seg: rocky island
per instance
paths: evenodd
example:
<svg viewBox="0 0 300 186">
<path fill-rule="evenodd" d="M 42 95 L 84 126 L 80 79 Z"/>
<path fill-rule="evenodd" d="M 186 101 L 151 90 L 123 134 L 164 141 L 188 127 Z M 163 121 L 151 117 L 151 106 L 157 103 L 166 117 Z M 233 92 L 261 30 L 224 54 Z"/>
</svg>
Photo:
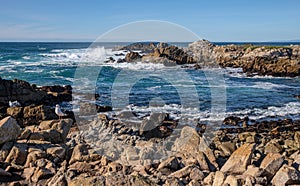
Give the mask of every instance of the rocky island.
<svg viewBox="0 0 300 186">
<path fill-rule="evenodd" d="M 300 45 L 288 46 L 261 46 L 248 44 L 234 45 L 216 45 L 206 40 L 200 40 L 188 45 L 188 47 L 183 49 L 173 45 L 169 45 L 165 43 L 160 43 L 136 44 L 121 48 L 127 50 L 131 51 L 138 48 L 146 55 L 141 55 L 136 52 L 129 52 L 123 61 L 131 62 L 139 60 L 146 62 L 162 63 L 172 65 L 172 63 L 179 64 L 196 64 L 197 62 L 196 68 L 202 67 L 216 67 L 218 66 L 223 67 L 242 68 L 244 73 L 263 75 L 280 76 L 282 77 L 287 76 L 292 77 L 299 76 L 300 72 Z"/>
</svg>

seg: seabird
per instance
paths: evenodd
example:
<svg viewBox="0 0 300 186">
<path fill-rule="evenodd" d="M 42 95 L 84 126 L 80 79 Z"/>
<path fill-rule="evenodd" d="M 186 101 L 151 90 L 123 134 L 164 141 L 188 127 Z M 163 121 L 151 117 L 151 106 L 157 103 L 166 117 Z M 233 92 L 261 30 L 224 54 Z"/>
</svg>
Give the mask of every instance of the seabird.
<svg viewBox="0 0 300 186">
<path fill-rule="evenodd" d="M 66 116 L 68 115 L 62 112 L 59 105 L 57 104 L 55 109 L 55 113 L 59 116 L 59 119 L 61 119 L 61 117 Z"/>
<path fill-rule="evenodd" d="M 9 101 L 9 107 L 18 107 L 22 105 L 16 100 L 16 101 L 11 102 L 13 101 Z"/>
</svg>

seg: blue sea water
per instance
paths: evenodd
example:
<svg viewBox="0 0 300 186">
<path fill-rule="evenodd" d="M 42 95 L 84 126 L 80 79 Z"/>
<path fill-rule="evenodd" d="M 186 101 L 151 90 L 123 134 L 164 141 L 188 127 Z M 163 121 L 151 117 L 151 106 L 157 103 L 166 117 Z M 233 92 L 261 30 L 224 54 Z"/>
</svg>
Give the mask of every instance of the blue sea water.
<svg viewBox="0 0 300 186">
<path fill-rule="evenodd" d="M 291 118 L 294 119 L 300 119 L 300 100 L 294 97 L 300 94 L 300 78 L 282 78 L 266 76 L 262 77 L 259 76 L 249 77 L 242 73 L 240 69 L 206 69 L 202 70 L 186 69 L 179 67 L 165 67 L 159 64 L 131 63 L 101 63 L 88 55 L 87 49 L 91 43 L 51 43 L 29 42 L 2 42 L 0 45 L 0 76 L 4 79 L 20 79 L 28 81 L 33 84 L 42 85 L 69 84 L 73 85 L 74 81 L 74 77 L 78 66 L 83 63 L 93 68 L 100 68 L 96 86 L 92 88 L 101 96 L 96 100 L 98 105 L 113 105 L 114 93 L 122 97 L 128 98 L 128 103 L 124 109 L 129 109 L 141 113 L 145 113 L 153 111 L 162 111 L 170 112 L 174 117 L 179 116 L 182 108 L 181 93 L 188 97 L 190 93 L 190 86 L 196 89 L 199 105 L 199 109 L 190 109 L 186 108 L 191 118 L 199 118 L 205 120 L 210 111 L 213 97 L 211 91 L 212 85 L 207 78 L 207 73 L 214 73 L 222 76 L 224 81 L 224 85 L 226 89 L 226 115 L 234 115 L 242 117 L 247 116 L 253 119 Z M 118 51 L 114 52 L 110 48 L 117 45 L 124 45 L 124 43 L 104 43 L 102 48 L 98 49 L 95 54 L 106 58 L 110 57 L 119 58 L 125 56 L 115 56 L 124 51 Z M 81 77 L 82 84 L 76 90 L 90 89 L 92 85 L 88 78 Z M 129 82 L 133 74 L 147 74 L 148 78 L 140 78 L 133 84 Z M 298 44 L 300 43 L 252 43 L 258 45 L 281 45 Z M 181 71 L 186 73 L 190 79 L 192 84 L 187 83 L 185 79 L 177 73 L 175 73 Z M 164 79 L 164 74 L 171 74 L 173 79 L 170 81 Z M 123 92 L 121 87 L 128 88 L 129 92 Z M 127 78 L 117 79 L 121 73 Z M 177 86 L 181 87 L 183 92 L 179 92 Z M 180 46 L 187 46 L 187 43 L 181 43 Z M 221 45 L 231 43 L 215 43 Z M 196 97 L 191 97 L 191 102 Z"/>
</svg>

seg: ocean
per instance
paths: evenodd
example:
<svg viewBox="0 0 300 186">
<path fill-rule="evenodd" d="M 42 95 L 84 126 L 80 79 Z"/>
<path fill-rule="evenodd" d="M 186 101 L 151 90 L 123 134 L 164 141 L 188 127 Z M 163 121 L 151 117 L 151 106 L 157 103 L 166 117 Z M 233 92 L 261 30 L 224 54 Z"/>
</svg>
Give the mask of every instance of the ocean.
<svg viewBox="0 0 300 186">
<path fill-rule="evenodd" d="M 75 108 L 79 98 L 84 101 L 85 97 L 80 97 L 80 91 L 92 90 L 99 95 L 94 101 L 99 105 L 109 105 L 113 107 L 115 112 L 127 110 L 134 111 L 141 117 L 153 112 L 169 112 L 173 118 L 181 118 L 183 113 L 191 119 L 204 121 L 213 119 L 210 115 L 215 100 L 218 95 L 218 87 L 214 94 L 211 89 L 219 86 L 225 90 L 225 96 L 220 104 L 224 107 L 225 116 L 233 115 L 240 117 L 249 116 L 250 119 L 259 120 L 269 120 L 282 118 L 300 119 L 300 100 L 294 96 L 300 94 L 300 78 L 261 76 L 248 77 L 241 69 L 222 68 L 196 70 L 191 68 L 171 67 L 166 67 L 161 64 L 143 63 L 103 63 L 93 57 L 99 57 L 106 59 L 110 57 L 116 59 L 124 57 L 124 51 L 114 51 L 110 49 L 114 46 L 127 44 L 125 43 L 103 43 L 103 47 L 98 49 L 92 57 L 86 50 L 92 43 L 75 43 L 67 42 L 63 43 L 45 42 L 0 42 L 0 77 L 4 79 L 21 79 L 37 85 L 73 85 L 76 97 L 71 105 L 63 105 L 68 109 Z M 99 73 L 96 78 L 96 86 L 93 79 L 89 79 L 89 72 L 82 76 L 76 76 L 77 69 L 83 64 L 89 67 L 93 70 L 98 69 Z M 251 43 L 255 45 L 287 45 L 300 43 Z M 217 77 L 222 77 L 222 81 L 218 84 L 214 80 L 210 81 L 208 74 L 213 74 Z M 183 100 L 190 103 L 196 103 L 194 107 L 189 107 Z M 244 44 L 242 43 L 214 43 L 219 45 L 230 44 Z M 188 43 L 179 43 L 178 45 L 185 47 Z M 190 92 L 195 90 L 196 95 Z M 78 80 L 79 84 L 73 83 Z"/>
</svg>

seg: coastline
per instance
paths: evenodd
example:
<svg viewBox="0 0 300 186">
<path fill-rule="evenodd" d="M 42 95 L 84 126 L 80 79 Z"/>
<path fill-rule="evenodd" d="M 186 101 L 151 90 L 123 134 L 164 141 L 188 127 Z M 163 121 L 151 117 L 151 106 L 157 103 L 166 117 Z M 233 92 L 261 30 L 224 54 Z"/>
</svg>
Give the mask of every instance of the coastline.
<svg viewBox="0 0 300 186">
<path fill-rule="evenodd" d="M 0 78 L 0 181 L 0 185 L 14 184 L 69 185 L 119 185 L 123 184 L 136 185 L 247 185 L 269 185 L 300 184 L 300 120 L 293 120 L 287 117 L 270 120 L 251 120 L 246 116 L 228 116 L 222 120 L 222 126 L 206 132 L 208 125 L 198 121 L 196 127 L 182 125 L 168 113 L 158 113 L 152 112 L 142 118 L 142 124 L 138 126 L 133 123 L 124 123 L 124 118 L 129 118 L 132 113 L 124 112 L 113 117 L 108 113 L 115 108 L 108 106 L 97 106 L 93 104 L 80 104 L 80 114 L 62 110 L 68 115 L 60 120 L 54 111 L 54 105 L 72 101 L 73 90 L 71 86 L 61 86 L 57 85 L 43 86 L 33 85 L 23 80 L 7 80 Z M 216 46 L 206 41 L 201 41 L 186 49 L 166 45 L 154 46 L 144 56 L 127 48 L 128 52 L 120 63 L 148 60 L 172 66 L 176 64 L 187 65 L 193 65 L 198 61 L 188 55 L 203 54 L 202 63 L 193 68 L 215 67 L 211 60 L 217 60 L 222 67 L 230 66 L 243 69 L 248 76 L 257 75 L 271 75 L 285 77 L 298 78 L 299 63 L 291 68 L 291 64 L 298 60 L 298 54 L 286 47 L 256 47 L 240 45 Z M 22 107 L 8 107 L 8 101 L 19 101 Z M 170 142 L 172 149 L 164 149 L 158 145 L 165 141 Z M 256 59 L 257 55 L 261 55 L 255 64 L 248 62 Z M 88 95 L 92 100 L 100 95 Z M 288 64 L 282 69 L 277 69 L 283 64 Z M 176 135 L 176 139 L 169 139 L 172 135 Z M 297 52 L 299 46 L 293 46 Z M 109 135 L 109 139 L 102 138 Z M 88 117 L 93 114 L 92 120 Z M 268 66 L 270 60 L 272 65 Z M 263 70 L 266 65 L 267 70 Z"/>
<path fill-rule="evenodd" d="M 1 114 L 2 118 L 1 122 L 0 179 L 1 184 L 41 184 L 52 185 L 61 184 L 76 185 L 80 184 L 89 185 L 129 183 L 133 185 L 161 185 L 188 184 L 192 185 L 233 184 L 257 184 L 266 185 L 270 184 L 279 185 L 287 183 L 299 184 L 300 132 L 300 121 L 291 119 L 255 122 L 248 124 L 249 118 L 226 117 L 223 122 L 224 128 L 214 131 L 214 139 L 208 147 L 202 141 L 206 126 L 199 123 L 197 129 L 186 126 L 180 126 L 166 114 L 162 113 L 158 115 L 159 120 L 150 120 L 155 113 L 151 114 L 149 121 L 157 121 L 156 127 L 149 131 L 142 127 L 138 128 L 132 127 L 118 119 L 109 118 L 105 112 L 98 113 L 95 122 L 87 122 L 83 125 L 76 125 L 74 118 L 70 112 L 66 118 L 58 120 L 51 105 L 41 105 L 36 96 L 28 98 L 28 94 L 22 95 L 18 94 L 18 98 L 24 107 L 1 107 Z M 22 85 L 20 89 L 29 89 L 46 97 L 38 97 L 42 100 L 48 98 L 53 103 L 60 103 L 64 101 L 69 101 L 70 87 L 66 88 L 59 86 L 50 86 L 38 88 L 21 80 L 8 81 L 2 79 L 2 85 L 15 84 Z M 105 149 L 113 153 L 119 153 L 120 159 L 115 160 L 100 153 L 89 140 L 91 129 L 97 129 L 97 131 L 110 131 L 111 139 L 119 141 L 119 151 L 112 146 Z M 146 149 L 150 156 L 154 144 L 165 139 L 172 134 L 175 129 L 180 129 L 179 137 L 173 143 L 172 148 L 176 153 L 169 157 L 152 161 L 144 157 L 142 152 Z M 140 153 L 125 154 L 132 147 L 138 148 Z M 12 89 L 9 95 L 13 96 L 16 91 Z M 68 93 L 58 99 L 54 97 Z M 180 144 L 185 140 L 184 146 Z M 281 179 L 284 174 L 286 179 Z"/>
</svg>

